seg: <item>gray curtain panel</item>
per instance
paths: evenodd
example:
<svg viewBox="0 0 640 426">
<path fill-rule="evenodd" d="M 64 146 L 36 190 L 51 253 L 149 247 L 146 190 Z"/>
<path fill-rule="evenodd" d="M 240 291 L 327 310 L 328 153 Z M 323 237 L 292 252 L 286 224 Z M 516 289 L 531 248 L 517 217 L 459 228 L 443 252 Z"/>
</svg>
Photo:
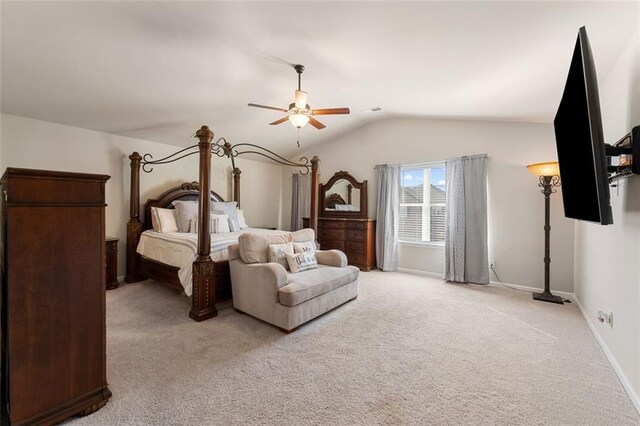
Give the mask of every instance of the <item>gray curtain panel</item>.
<svg viewBox="0 0 640 426">
<path fill-rule="evenodd" d="M 486 155 L 478 155 L 449 159 L 446 163 L 447 174 L 446 191 L 445 260 L 445 270 L 444 279 L 448 281 L 481 284 L 489 284 L 487 217 L 487 186 Z"/>
<path fill-rule="evenodd" d="M 302 217 L 309 217 L 310 213 L 311 185 L 311 175 L 292 174 L 292 196 L 291 219 L 290 230 L 293 231 L 299 230 L 303 228 Z"/>
<path fill-rule="evenodd" d="M 400 169 L 398 165 L 379 165 L 375 167 L 376 189 L 376 256 L 377 266 L 384 271 L 393 271 L 397 270 L 398 258 L 399 203 Z"/>
</svg>

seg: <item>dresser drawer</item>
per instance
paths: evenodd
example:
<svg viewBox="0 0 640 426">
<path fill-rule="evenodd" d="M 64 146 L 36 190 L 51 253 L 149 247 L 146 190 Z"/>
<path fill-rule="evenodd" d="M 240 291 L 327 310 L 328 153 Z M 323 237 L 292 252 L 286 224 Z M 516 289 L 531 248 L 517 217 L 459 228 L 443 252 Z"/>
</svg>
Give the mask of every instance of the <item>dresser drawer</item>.
<svg viewBox="0 0 640 426">
<path fill-rule="evenodd" d="M 325 250 L 336 249 L 345 252 L 345 241 L 343 240 L 326 240 L 322 239 L 324 240 L 320 240 L 320 248 L 321 250 Z"/>
<path fill-rule="evenodd" d="M 364 265 L 365 263 L 365 256 L 362 254 L 357 254 L 349 253 L 348 255 L 347 253 L 348 264 L 357 266 L 358 265 Z"/>
<path fill-rule="evenodd" d="M 348 228 L 352 229 L 356 229 L 361 230 L 367 229 L 368 225 L 368 222 L 366 221 L 357 221 L 349 223 L 349 224 Z"/>
<path fill-rule="evenodd" d="M 346 233 L 344 229 L 324 229 L 321 233 L 321 239 L 328 240 L 344 240 L 345 238 Z"/>
<path fill-rule="evenodd" d="M 363 241 L 355 241 L 347 240 L 345 246 L 347 252 L 351 254 L 364 254 L 365 252 L 365 245 Z"/>
<path fill-rule="evenodd" d="M 361 230 L 347 230 L 346 233 L 346 239 L 352 241 L 364 241 L 365 239 L 365 232 Z"/>
<path fill-rule="evenodd" d="M 323 221 L 322 220 L 321 225 L 318 226 L 322 229 L 343 229 L 347 228 L 347 222 L 343 221 Z"/>
</svg>

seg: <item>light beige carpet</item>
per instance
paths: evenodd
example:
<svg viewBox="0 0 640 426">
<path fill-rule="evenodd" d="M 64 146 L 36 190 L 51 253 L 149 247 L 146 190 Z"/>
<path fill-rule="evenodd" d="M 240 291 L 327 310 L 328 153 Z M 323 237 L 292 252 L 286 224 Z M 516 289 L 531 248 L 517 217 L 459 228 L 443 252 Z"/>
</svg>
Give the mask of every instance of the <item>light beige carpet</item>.
<svg viewBox="0 0 640 426">
<path fill-rule="evenodd" d="M 153 282 L 129 285 L 107 293 L 108 377 L 113 396 L 107 406 L 93 415 L 72 421 L 78 425 L 152 424 L 157 425 L 304 424 L 530 424 L 619 425 L 640 423 L 638 415 L 575 305 L 557 305 L 532 301 L 529 294 L 498 287 L 482 287 L 446 284 L 440 280 L 397 273 L 361 273 L 360 297 L 289 335 L 228 307 L 220 310 L 218 317 L 198 324 L 188 319 L 189 299 Z"/>
</svg>

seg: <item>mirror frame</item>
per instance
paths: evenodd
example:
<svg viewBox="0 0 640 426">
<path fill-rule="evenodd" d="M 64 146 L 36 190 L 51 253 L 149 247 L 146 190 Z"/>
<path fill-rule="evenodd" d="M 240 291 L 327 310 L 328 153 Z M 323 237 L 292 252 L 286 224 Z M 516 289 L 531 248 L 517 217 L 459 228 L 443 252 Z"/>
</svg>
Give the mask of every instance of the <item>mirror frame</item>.
<svg viewBox="0 0 640 426">
<path fill-rule="evenodd" d="M 332 176 L 326 184 L 320 184 L 318 194 L 319 217 L 353 218 L 368 218 L 367 209 L 367 180 L 359 182 L 346 171 L 339 171 Z M 345 179 L 356 189 L 360 189 L 360 211 L 328 211 L 324 209 L 325 194 L 329 192 L 334 184 L 341 179 Z"/>
</svg>

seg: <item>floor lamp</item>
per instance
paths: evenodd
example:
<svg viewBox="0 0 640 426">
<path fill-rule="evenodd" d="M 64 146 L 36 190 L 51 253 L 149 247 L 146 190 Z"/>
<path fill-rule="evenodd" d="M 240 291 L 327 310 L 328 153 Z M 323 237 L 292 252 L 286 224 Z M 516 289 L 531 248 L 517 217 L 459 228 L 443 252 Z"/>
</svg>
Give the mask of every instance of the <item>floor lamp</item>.
<svg viewBox="0 0 640 426">
<path fill-rule="evenodd" d="M 528 165 L 527 168 L 531 173 L 539 177 L 539 182 L 538 186 L 542 188 L 541 192 L 544 196 L 545 200 L 545 224 L 544 228 L 545 234 L 545 253 L 544 262 L 545 266 L 544 287 L 544 292 L 540 293 L 533 293 L 533 299 L 560 304 L 564 303 L 562 297 L 554 295 L 550 292 L 550 232 L 550 198 L 551 194 L 557 192 L 556 188 L 560 186 L 559 167 L 558 162 L 547 162 Z"/>
</svg>

